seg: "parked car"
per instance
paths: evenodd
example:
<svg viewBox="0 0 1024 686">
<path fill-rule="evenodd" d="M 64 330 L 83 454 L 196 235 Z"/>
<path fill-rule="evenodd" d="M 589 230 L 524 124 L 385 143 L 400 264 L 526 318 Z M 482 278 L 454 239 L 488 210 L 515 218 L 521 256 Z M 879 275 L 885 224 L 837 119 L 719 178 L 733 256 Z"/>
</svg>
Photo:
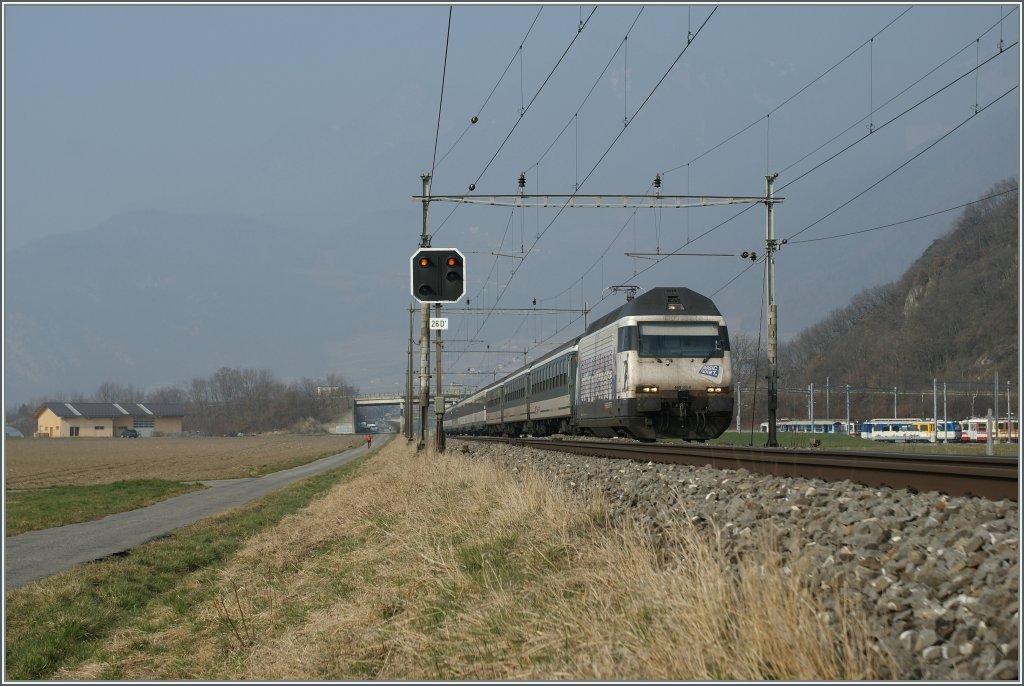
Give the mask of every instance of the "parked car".
<svg viewBox="0 0 1024 686">
<path fill-rule="evenodd" d="M 137 430 L 133 429 L 123 429 L 120 434 L 120 438 L 138 438 L 140 435 Z"/>
</svg>

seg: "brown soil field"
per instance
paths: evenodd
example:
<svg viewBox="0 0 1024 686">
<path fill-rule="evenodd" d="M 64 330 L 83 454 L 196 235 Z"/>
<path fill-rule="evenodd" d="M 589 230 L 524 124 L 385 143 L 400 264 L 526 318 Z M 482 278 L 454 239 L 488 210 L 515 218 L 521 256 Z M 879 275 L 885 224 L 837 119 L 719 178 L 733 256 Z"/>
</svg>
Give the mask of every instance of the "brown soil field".
<svg viewBox="0 0 1024 686">
<path fill-rule="evenodd" d="M 365 443 L 362 435 L 288 435 L 241 437 L 166 437 L 134 439 L 106 438 L 33 439 L 5 440 L 5 476 L 7 489 L 43 488 L 53 486 L 102 484 L 135 479 L 163 479 L 175 481 L 189 481 L 249 477 L 295 466 L 320 457 L 336 454 Z"/>
</svg>

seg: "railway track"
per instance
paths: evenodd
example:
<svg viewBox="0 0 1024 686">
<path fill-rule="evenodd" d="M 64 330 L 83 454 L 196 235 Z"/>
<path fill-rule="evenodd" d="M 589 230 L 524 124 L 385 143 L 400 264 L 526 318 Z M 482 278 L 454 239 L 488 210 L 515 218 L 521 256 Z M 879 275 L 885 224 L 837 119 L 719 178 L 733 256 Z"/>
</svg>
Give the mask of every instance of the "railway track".
<svg viewBox="0 0 1024 686">
<path fill-rule="evenodd" d="M 682 465 L 709 466 L 720 469 L 740 469 L 779 476 L 818 478 L 828 481 L 848 480 L 868 486 L 904 489 L 920 492 L 935 491 L 956 496 L 976 496 L 994 500 L 1004 498 L 1018 502 L 1019 484 L 1019 460 L 1015 457 L 990 457 L 943 455 L 906 455 L 893 452 L 816 450 L 732 446 L 680 445 L 653 443 L 631 443 L 612 441 L 509 438 L 456 437 L 462 440 L 493 441 L 538 449 L 609 458 Z"/>
</svg>

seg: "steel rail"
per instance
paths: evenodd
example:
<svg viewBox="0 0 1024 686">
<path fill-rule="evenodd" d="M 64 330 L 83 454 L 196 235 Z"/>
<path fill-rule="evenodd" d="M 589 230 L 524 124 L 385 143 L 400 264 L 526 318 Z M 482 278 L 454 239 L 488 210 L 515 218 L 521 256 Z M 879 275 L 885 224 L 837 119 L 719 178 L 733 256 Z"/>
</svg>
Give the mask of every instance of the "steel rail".
<svg viewBox="0 0 1024 686">
<path fill-rule="evenodd" d="M 791 477 L 818 478 L 828 481 L 846 480 L 872 487 L 885 487 L 923 492 L 934 491 L 956 496 L 974 496 L 996 500 L 1005 498 L 1017 502 L 1019 492 L 1019 461 L 1017 457 L 960 456 L 954 455 L 912 455 L 875 451 L 810 450 L 732 446 L 678 445 L 655 443 L 626 443 L 613 441 L 532 439 L 528 438 L 500 438 L 482 439 L 474 436 L 471 440 L 487 440 L 546 450 L 601 457 L 694 466 L 709 466 L 719 469 L 745 469 L 751 472 Z"/>
</svg>

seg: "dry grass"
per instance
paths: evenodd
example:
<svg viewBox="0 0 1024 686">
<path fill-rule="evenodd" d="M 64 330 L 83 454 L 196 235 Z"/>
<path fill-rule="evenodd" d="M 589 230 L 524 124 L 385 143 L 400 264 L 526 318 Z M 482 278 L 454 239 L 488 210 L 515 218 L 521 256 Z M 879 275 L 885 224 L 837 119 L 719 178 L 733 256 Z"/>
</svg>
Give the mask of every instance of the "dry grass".
<svg viewBox="0 0 1024 686">
<path fill-rule="evenodd" d="M 511 477 L 488 464 L 449 455 L 422 454 L 395 440 L 370 461 L 356 478 L 251 540 L 220 574 L 220 595 L 186 618 L 161 610 L 106 644 L 101 658 L 55 679 L 373 680 L 827 680 L 876 678 L 884 658 L 871 651 L 865 620 L 835 596 L 823 604 L 806 589 L 798 561 L 787 568 L 766 542 L 762 560 L 732 566 L 718 541 L 689 528 L 666 532 L 667 540 L 657 546 L 633 527 L 610 527 L 602 502 L 578 503 L 533 473 Z"/>
<path fill-rule="evenodd" d="M 45 488 L 53 486 L 101 484 L 124 480 L 153 479 L 180 481 L 246 477 L 286 468 L 315 458 L 337 453 L 361 444 L 364 437 L 348 435 L 263 435 L 250 437 L 167 437 L 143 439 L 97 438 L 52 439 L 29 439 L 5 442 L 5 475 L 7 489 Z"/>
</svg>

